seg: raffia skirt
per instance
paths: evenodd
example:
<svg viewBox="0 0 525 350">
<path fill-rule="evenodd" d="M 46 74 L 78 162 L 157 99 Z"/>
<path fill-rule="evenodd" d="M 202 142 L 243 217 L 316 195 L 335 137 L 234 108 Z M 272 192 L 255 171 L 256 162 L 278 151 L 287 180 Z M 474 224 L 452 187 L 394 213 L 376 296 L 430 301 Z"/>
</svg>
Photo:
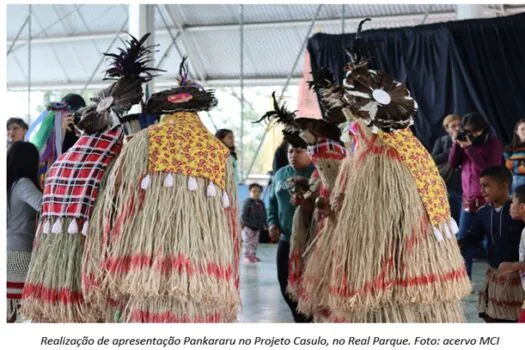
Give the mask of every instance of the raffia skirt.
<svg viewBox="0 0 525 350">
<path fill-rule="evenodd" d="M 513 321 L 518 320 L 523 302 L 525 298 L 525 293 L 523 290 L 519 273 L 515 272 L 507 274 L 503 274 L 490 266 L 487 270 L 484 284 L 482 289 L 479 294 L 478 312 L 481 318 L 489 317 L 493 319 Z"/>
<path fill-rule="evenodd" d="M 8 249 L 7 254 L 7 305 L 6 309 L 7 313 L 7 320 L 11 320 L 16 313 L 19 306 L 26 277 L 28 271 L 31 258 L 31 252 L 23 252 L 9 251 Z"/>
</svg>

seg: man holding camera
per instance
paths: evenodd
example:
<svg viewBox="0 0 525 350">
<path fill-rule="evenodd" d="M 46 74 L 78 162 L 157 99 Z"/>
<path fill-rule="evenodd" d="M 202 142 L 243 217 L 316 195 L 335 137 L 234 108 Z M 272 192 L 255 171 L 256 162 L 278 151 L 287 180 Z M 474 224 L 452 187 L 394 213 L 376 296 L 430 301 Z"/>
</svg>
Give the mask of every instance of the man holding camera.
<svg viewBox="0 0 525 350">
<path fill-rule="evenodd" d="M 479 208 L 486 204 L 486 200 L 481 193 L 480 182 L 480 173 L 485 169 L 489 167 L 502 164 L 502 157 L 504 148 L 502 143 L 492 134 L 490 126 L 484 117 L 477 112 L 466 114 L 462 119 L 461 124 L 461 129 L 453 140 L 453 144 L 449 157 L 449 164 L 452 169 L 456 169 L 461 166 L 462 192 L 463 190 L 462 207 L 460 217 L 458 239 L 464 238 L 468 231 L 471 225 L 473 217 Z M 464 257 L 468 274 L 471 278 L 474 249 L 467 249 L 464 253 Z"/>
</svg>

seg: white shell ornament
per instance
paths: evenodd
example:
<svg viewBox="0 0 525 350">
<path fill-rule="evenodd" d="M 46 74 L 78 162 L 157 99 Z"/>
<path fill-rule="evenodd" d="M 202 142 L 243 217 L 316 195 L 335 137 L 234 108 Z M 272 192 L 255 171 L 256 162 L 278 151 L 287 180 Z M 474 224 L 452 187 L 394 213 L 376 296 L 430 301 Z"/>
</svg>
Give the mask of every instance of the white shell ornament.
<svg viewBox="0 0 525 350">
<path fill-rule="evenodd" d="M 112 96 L 108 96 L 103 99 L 98 103 L 96 111 L 98 112 L 102 112 L 110 108 L 114 101 L 114 99 Z"/>
</svg>

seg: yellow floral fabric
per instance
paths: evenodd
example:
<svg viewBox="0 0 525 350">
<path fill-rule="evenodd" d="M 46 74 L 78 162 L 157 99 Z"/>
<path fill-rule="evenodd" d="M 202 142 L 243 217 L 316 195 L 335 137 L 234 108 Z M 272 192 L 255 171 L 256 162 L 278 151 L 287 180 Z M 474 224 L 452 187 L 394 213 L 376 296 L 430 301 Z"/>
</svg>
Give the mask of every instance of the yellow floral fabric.
<svg viewBox="0 0 525 350">
<path fill-rule="evenodd" d="M 402 130 L 389 133 L 379 131 L 378 135 L 386 145 L 395 150 L 409 170 L 415 179 L 419 194 L 422 200 L 429 217 L 430 221 L 435 228 L 450 220 L 450 209 L 446 189 L 435 163 L 428 152 L 420 142 L 408 128 Z"/>
<path fill-rule="evenodd" d="M 205 178 L 212 182 L 224 190 L 226 174 L 226 164 L 230 151 L 215 137 L 210 133 L 202 123 L 197 113 L 193 112 L 179 112 L 166 116 L 162 122 L 148 128 L 149 147 L 148 168 L 150 173 L 177 173 L 189 176 Z"/>
</svg>

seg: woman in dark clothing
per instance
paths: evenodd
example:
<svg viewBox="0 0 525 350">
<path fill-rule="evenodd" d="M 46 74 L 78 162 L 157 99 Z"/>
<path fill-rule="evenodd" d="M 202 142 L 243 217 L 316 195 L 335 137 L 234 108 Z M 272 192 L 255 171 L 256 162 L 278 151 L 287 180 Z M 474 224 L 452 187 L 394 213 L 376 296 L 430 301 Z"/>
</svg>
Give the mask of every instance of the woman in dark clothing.
<svg viewBox="0 0 525 350">
<path fill-rule="evenodd" d="M 481 114 L 474 112 L 464 116 L 462 120 L 462 131 L 453 140 L 454 142 L 451 149 L 449 157 L 449 163 L 452 169 L 456 169 L 461 165 L 462 187 L 463 195 L 459 226 L 458 239 L 463 239 L 467 233 L 471 226 L 473 217 L 479 208 L 484 205 L 486 201 L 481 192 L 480 185 L 480 173 L 485 169 L 489 167 L 502 164 L 503 156 L 503 145 L 491 131 L 489 124 Z M 474 253 L 473 249 L 465 249 L 464 256 L 468 274 L 470 278 Z"/>
<path fill-rule="evenodd" d="M 35 146 L 29 142 L 17 141 L 9 148 L 7 155 L 7 238 L 7 322 L 16 322 L 18 308 L 30 262 L 33 243 L 37 226 L 36 218 L 42 202 L 42 193 L 39 186 L 38 179 L 39 152 Z"/>
<path fill-rule="evenodd" d="M 461 168 L 453 169 L 451 168 L 448 162 L 450 151 L 453 144 L 453 138 L 455 138 L 461 127 L 461 116 L 454 114 L 450 114 L 443 119 L 443 127 L 447 133 L 447 134 L 437 139 L 432 150 L 432 156 L 447 186 L 448 197 L 452 216 L 458 223 L 461 209 L 461 196 L 462 192 L 461 183 Z"/>
</svg>

